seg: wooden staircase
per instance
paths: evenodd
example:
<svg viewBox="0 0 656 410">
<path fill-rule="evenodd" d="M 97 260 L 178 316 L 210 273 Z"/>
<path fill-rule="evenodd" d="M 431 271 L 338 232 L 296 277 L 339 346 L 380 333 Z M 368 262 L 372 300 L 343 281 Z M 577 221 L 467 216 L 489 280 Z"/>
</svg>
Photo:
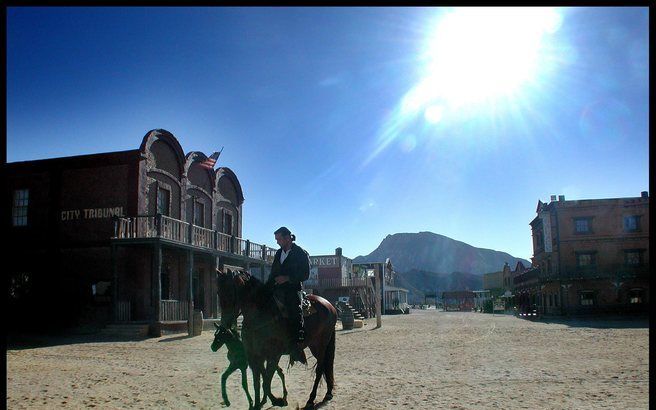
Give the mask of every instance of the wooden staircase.
<svg viewBox="0 0 656 410">
<path fill-rule="evenodd" d="M 363 320 L 364 316 L 357 310 L 352 307 L 349 303 L 345 302 L 338 302 L 339 306 L 341 310 L 347 309 L 351 311 L 355 320 Z"/>
</svg>

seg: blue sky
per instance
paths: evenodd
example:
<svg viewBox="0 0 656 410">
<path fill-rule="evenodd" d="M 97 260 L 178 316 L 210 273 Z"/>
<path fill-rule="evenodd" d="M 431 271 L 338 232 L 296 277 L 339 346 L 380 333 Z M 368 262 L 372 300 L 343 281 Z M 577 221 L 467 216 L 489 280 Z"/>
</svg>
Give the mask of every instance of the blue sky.
<svg viewBox="0 0 656 410">
<path fill-rule="evenodd" d="M 571 8 L 547 10 L 533 21 L 517 9 L 469 12 L 447 8 L 159 8 L 7 8 L 7 162 L 136 149 L 147 131 L 160 127 L 174 133 L 184 150 L 210 153 L 225 146 L 217 166 L 227 166 L 237 174 L 245 194 L 243 237 L 274 246 L 273 231 L 283 224 L 297 234 L 297 242 L 312 254 L 331 254 L 338 245 L 348 257 L 371 253 L 388 233 L 430 231 L 479 247 L 503 251 L 528 260 L 533 254 L 529 222 L 534 218 L 537 200 L 548 201 L 551 194 L 565 195 L 568 200 L 638 196 L 648 188 L 648 8 Z"/>
</svg>

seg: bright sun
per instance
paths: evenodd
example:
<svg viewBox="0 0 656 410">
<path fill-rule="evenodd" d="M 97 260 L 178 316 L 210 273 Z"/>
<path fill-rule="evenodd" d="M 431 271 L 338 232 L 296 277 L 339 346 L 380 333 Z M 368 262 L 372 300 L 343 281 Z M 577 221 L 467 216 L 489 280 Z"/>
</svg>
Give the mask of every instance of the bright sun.
<svg viewBox="0 0 656 410">
<path fill-rule="evenodd" d="M 561 17 L 555 9 L 538 7 L 522 8 L 457 8 L 443 14 L 428 37 L 425 56 L 424 79 L 404 97 L 402 111 L 424 110 L 427 121 L 438 122 L 442 115 L 435 115 L 445 103 L 452 107 L 513 95 L 525 83 L 533 79 L 540 63 L 545 34 L 555 32 L 561 24 Z"/>
</svg>

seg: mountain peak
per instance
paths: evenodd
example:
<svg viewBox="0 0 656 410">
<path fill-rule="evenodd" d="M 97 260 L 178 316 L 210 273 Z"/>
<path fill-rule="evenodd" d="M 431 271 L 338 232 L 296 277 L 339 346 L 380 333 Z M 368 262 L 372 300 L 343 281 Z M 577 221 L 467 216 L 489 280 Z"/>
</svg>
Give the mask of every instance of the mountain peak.
<svg viewBox="0 0 656 410">
<path fill-rule="evenodd" d="M 506 262 L 514 265 L 520 260 L 525 266 L 530 266 L 530 262 L 510 255 L 504 252 L 488 249 L 478 248 L 442 235 L 427 231 L 422 231 L 417 233 L 402 233 L 388 234 L 374 251 L 365 256 L 359 256 L 354 259 L 355 263 L 373 262 L 390 257 L 397 272 L 406 272 L 413 269 L 431 272 L 445 273 L 460 272 L 480 275 L 484 273 L 500 271 Z"/>
</svg>

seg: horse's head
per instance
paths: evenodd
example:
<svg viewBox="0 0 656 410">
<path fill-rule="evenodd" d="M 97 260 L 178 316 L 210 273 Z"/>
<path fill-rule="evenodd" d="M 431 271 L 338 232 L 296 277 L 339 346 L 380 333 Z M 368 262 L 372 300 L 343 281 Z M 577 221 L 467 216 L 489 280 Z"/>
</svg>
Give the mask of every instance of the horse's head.
<svg viewBox="0 0 656 410">
<path fill-rule="evenodd" d="M 235 272 L 227 268 L 225 272 L 217 269 L 218 285 L 218 295 L 221 314 L 221 325 L 227 328 L 234 326 L 237 322 L 237 318 L 240 314 L 239 291 L 236 280 Z"/>
<path fill-rule="evenodd" d="M 214 323 L 216 330 L 214 335 L 214 339 L 211 345 L 211 350 L 214 352 L 218 351 L 224 344 L 231 340 L 234 336 L 232 332 L 228 329 L 222 325 L 217 325 L 219 324 Z"/>
</svg>

